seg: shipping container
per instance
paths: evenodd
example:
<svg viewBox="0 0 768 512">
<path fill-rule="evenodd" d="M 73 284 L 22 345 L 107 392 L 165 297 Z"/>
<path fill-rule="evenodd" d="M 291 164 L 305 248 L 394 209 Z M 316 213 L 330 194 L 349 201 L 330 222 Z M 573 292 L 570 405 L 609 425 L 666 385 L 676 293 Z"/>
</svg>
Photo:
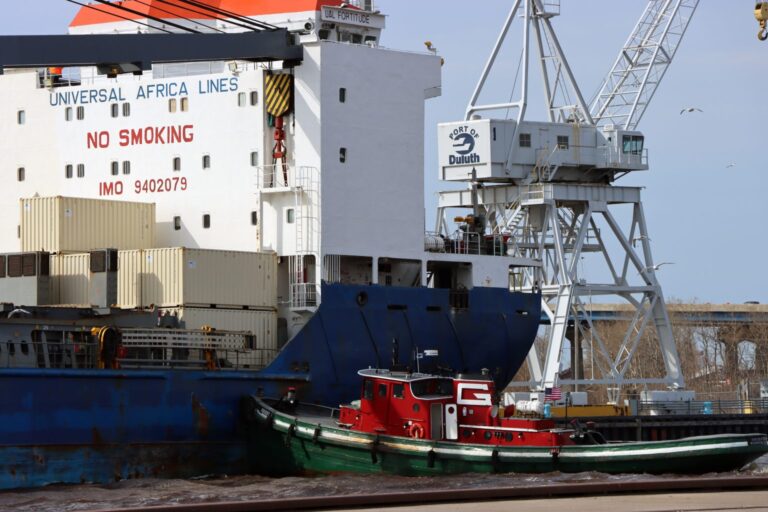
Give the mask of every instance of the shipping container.
<svg viewBox="0 0 768 512">
<path fill-rule="evenodd" d="M 179 248 L 119 251 L 118 272 L 118 304 L 124 308 L 172 307 L 183 306 L 206 307 L 238 307 L 273 310 L 277 308 L 277 257 L 275 253 L 261 253 Z"/>
<path fill-rule="evenodd" d="M 22 251 L 46 251 L 52 253 L 80 253 L 99 248 L 134 249 L 152 248 L 155 242 L 155 203 L 145 203 L 89 199 L 57 196 L 20 199 L 20 234 Z"/>
<path fill-rule="evenodd" d="M 226 358 L 231 365 L 241 367 L 261 368 L 269 364 L 278 353 L 277 327 L 278 317 L 275 311 L 254 311 L 182 307 L 184 308 L 161 308 L 158 314 L 176 316 L 182 329 L 197 330 L 210 328 L 221 331 L 243 332 L 251 335 L 248 350 L 237 353 L 227 353 Z"/>
<path fill-rule="evenodd" d="M 51 281 L 51 304 L 62 305 L 90 305 L 89 290 L 89 277 L 90 253 L 77 253 L 75 254 L 65 254 L 51 255 L 51 269 L 50 273 Z"/>
<path fill-rule="evenodd" d="M 0 254 L 0 262 L 3 266 L 0 276 L 0 303 L 11 303 L 17 306 L 35 306 L 46 305 L 50 303 L 50 254 L 42 252 L 31 252 L 33 253 Z"/>
</svg>

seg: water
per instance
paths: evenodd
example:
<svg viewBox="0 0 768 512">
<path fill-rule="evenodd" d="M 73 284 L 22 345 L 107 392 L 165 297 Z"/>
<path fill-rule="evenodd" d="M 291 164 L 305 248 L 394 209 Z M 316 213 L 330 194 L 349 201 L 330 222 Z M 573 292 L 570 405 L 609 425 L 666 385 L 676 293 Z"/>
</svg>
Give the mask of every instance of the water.
<svg viewBox="0 0 768 512">
<path fill-rule="evenodd" d="M 516 486 L 534 487 L 567 482 L 610 482 L 657 478 L 663 479 L 680 478 L 675 476 L 649 477 L 645 475 L 623 475 L 615 476 L 597 473 L 562 474 L 552 473 L 541 475 L 509 474 L 505 475 L 483 475 L 475 474 L 440 477 L 409 477 L 366 475 L 343 475 L 273 479 L 259 476 L 218 477 L 190 480 L 162 480 L 154 479 L 132 480 L 106 485 L 60 485 L 31 490 L 0 492 L 0 510 L 12 510 L 22 512 L 54 512 L 87 511 L 104 509 L 181 504 L 197 504 L 226 501 L 237 501 L 396 492 L 444 489 L 471 489 Z M 768 475 L 768 454 L 739 475 Z"/>
</svg>

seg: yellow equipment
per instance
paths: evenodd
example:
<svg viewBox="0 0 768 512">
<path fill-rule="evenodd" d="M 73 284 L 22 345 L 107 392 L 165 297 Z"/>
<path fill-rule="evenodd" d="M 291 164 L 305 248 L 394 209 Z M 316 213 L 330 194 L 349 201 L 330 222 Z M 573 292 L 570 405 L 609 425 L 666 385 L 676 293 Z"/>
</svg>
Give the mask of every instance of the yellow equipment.
<svg viewBox="0 0 768 512">
<path fill-rule="evenodd" d="M 760 26 L 760 30 L 758 33 L 758 39 L 762 41 L 768 40 L 768 32 L 766 26 L 767 21 L 768 23 L 768 2 L 758 2 L 755 7 L 755 17 L 758 21 Z"/>
</svg>

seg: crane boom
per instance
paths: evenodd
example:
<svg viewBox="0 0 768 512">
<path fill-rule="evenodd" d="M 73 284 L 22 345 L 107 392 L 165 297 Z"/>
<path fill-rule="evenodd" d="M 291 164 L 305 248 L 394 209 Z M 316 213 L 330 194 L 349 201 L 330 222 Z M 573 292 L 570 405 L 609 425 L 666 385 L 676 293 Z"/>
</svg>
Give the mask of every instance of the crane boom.
<svg viewBox="0 0 768 512">
<path fill-rule="evenodd" d="M 636 129 L 675 55 L 697 7 L 700 0 L 651 0 L 620 53 L 597 95 L 592 102 L 590 110 L 597 126 L 612 124 L 626 130 Z"/>
</svg>

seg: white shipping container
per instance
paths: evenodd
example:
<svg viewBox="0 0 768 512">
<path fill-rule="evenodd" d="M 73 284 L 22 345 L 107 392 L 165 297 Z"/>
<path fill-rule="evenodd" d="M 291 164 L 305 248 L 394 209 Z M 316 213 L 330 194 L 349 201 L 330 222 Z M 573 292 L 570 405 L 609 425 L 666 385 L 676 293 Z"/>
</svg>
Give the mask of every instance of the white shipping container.
<svg viewBox="0 0 768 512">
<path fill-rule="evenodd" d="M 161 308 L 159 313 L 178 316 L 180 328 L 192 330 L 197 330 L 209 327 L 221 331 L 245 332 L 254 336 L 254 348 L 261 350 L 277 350 L 277 321 L 278 317 L 276 311 L 263 311 L 203 308 L 181 307 L 177 308 Z"/>
<path fill-rule="evenodd" d="M 57 196 L 20 199 L 20 230 L 22 251 L 45 251 L 53 253 L 64 253 L 83 252 L 101 248 L 134 249 L 150 248 L 154 246 L 155 238 L 155 203 L 145 203 L 78 198 Z"/>
<path fill-rule="evenodd" d="M 272 310 L 277 308 L 277 257 L 275 253 L 260 253 L 180 248 L 165 248 L 118 252 L 118 303 L 122 308 L 195 306 L 200 307 L 218 306 L 243 307 Z"/>
<path fill-rule="evenodd" d="M 51 304 L 62 305 L 90 305 L 89 290 L 90 264 L 90 253 L 77 253 L 75 254 L 55 254 L 50 256 Z"/>
</svg>

